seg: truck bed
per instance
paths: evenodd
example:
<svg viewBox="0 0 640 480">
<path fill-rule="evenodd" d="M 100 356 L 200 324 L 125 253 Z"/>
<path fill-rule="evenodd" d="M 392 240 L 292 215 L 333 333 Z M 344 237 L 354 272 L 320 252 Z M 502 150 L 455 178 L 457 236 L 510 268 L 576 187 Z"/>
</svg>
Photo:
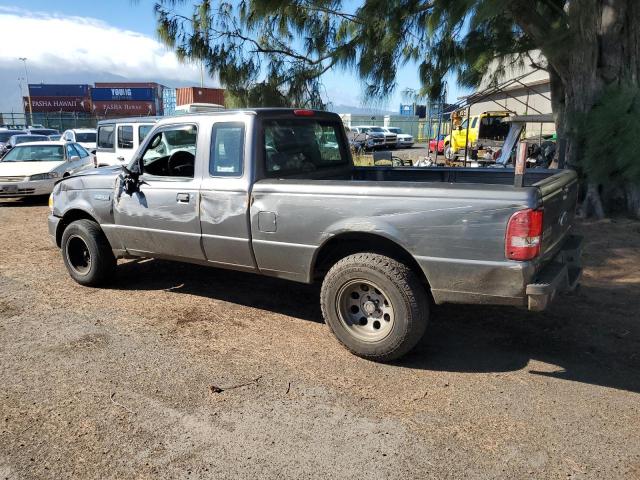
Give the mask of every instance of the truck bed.
<svg viewBox="0 0 640 480">
<path fill-rule="evenodd" d="M 514 170 L 502 168 L 463 168 L 449 167 L 415 168 L 371 167 L 355 167 L 350 174 L 331 178 L 335 179 L 344 179 L 374 181 L 430 182 L 459 183 L 466 183 L 496 185 L 514 185 Z M 531 169 L 526 171 L 524 179 L 524 186 L 535 186 L 540 182 L 560 172 L 559 170 L 543 169 Z"/>
</svg>

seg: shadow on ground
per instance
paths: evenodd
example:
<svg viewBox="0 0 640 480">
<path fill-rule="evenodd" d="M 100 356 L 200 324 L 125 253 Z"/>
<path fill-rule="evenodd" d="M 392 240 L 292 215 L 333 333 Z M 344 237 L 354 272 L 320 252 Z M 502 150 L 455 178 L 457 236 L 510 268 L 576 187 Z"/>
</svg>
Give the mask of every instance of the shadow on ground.
<svg viewBox="0 0 640 480">
<path fill-rule="evenodd" d="M 0 208 L 5 207 L 23 207 L 46 206 L 48 202 L 49 195 L 43 196 L 26 197 L 18 198 L 0 198 Z"/>
<path fill-rule="evenodd" d="M 636 286 L 626 287 L 613 286 L 607 288 L 583 286 L 575 295 L 559 298 L 548 312 L 532 313 L 520 309 L 503 307 L 451 305 L 433 307 L 431 321 L 424 340 L 411 354 L 394 364 L 406 368 L 458 372 L 507 372 L 525 369 L 531 360 L 538 360 L 554 366 L 544 372 L 528 370 L 532 374 L 640 392 L 640 332 L 636 318 L 640 307 Z M 319 287 L 250 274 L 157 260 L 141 260 L 120 264 L 116 290 L 153 290 L 170 289 L 174 292 L 201 296 L 266 310 L 314 322 L 322 322 L 319 304 Z"/>
</svg>

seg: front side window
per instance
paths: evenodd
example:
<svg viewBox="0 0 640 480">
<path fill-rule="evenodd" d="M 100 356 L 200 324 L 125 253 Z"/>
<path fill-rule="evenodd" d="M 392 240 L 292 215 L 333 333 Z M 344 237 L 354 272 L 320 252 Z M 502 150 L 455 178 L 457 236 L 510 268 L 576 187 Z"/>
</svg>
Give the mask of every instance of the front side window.
<svg viewBox="0 0 640 480">
<path fill-rule="evenodd" d="M 471 128 L 475 128 L 477 123 L 477 117 L 474 117 L 472 120 Z"/>
<path fill-rule="evenodd" d="M 82 145 L 78 144 L 74 144 L 74 147 L 79 154 L 80 157 L 85 157 L 90 156 L 90 154 Z"/>
<path fill-rule="evenodd" d="M 215 124 L 212 131 L 212 136 L 210 156 L 209 171 L 211 176 L 239 176 L 242 174 L 244 153 L 244 123 L 240 122 L 226 122 Z"/>
<path fill-rule="evenodd" d="M 71 159 L 71 157 L 76 156 L 80 156 L 74 147 L 72 143 L 69 143 L 65 145 L 65 146 L 67 153 L 67 159 Z"/>
<path fill-rule="evenodd" d="M 179 125 L 165 128 L 155 133 L 147 145 L 142 157 L 142 167 L 143 173 L 156 176 L 181 177 L 193 178 L 194 174 L 197 134 L 197 129 L 195 125 Z"/>
<path fill-rule="evenodd" d="M 64 161 L 64 151 L 62 145 L 25 145 L 16 147 L 4 156 L 2 160 L 4 162 L 26 162 L 49 161 Z"/>
<path fill-rule="evenodd" d="M 133 127 L 129 125 L 130 126 L 124 126 L 120 125 L 122 126 L 118 126 L 118 132 L 117 138 L 118 144 L 118 148 L 123 149 L 133 149 Z"/>
<path fill-rule="evenodd" d="M 340 166 L 348 164 L 348 157 L 346 151 L 342 148 L 338 131 L 341 127 L 339 123 L 330 121 L 314 120 L 286 119 L 284 120 L 265 120 L 264 125 L 264 142 L 266 166 L 266 172 L 274 176 L 284 173 L 299 173 Z"/>
<path fill-rule="evenodd" d="M 114 149 L 114 133 L 115 129 L 114 125 L 105 125 L 98 128 L 98 140 L 97 144 L 98 148 L 109 149 Z"/>
</svg>

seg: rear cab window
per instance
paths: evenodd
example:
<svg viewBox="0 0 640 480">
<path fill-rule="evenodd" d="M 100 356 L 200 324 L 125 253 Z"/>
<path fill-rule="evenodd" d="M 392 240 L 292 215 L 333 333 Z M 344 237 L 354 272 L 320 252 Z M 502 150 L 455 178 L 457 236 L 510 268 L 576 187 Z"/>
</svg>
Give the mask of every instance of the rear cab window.
<svg viewBox="0 0 640 480">
<path fill-rule="evenodd" d="M 231 176 L 238 177 L 242 175 L 243 171 L 244 149 L 244 122 L 220 122 L 213 125 L 212 134 L 209 167 L 210 176 Z"/>
<path fill-rule="evenodd" d="M 277 177 L 287 174 L 296 174 L 329 169 L 349 165 L 349 157 L 342 141 L 340 131 L 343 127 L 341 123 L 332 120 L 312 119 L 265 119 L 263 123 L 265 171 L 268 177 Z"/>
<path fill-rule="evenodd" d="M 106 124 L 98 127 L 97 140 L 97 145 L 98 149 L 105 151 L 113 151 L 115 148 L 114 136 L 115 128 L 115 124 Z"/>
</svg>

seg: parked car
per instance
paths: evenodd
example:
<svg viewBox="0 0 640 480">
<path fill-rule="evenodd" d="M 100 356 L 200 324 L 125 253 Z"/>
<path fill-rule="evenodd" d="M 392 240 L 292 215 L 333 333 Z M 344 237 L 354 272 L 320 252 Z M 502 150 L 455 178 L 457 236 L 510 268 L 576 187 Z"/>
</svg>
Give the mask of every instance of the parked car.
<svg viewBox="0 0 640 480">
<path fill-rule="evenodd" d="M 0 197 L 22 197 L 44 195 L 50 194 L 53 189 L 55 181 L 86 169 L 94 168 L 92 157 L 81 145 L 73 143 L 63 144 L 59 142 L 45 141 L 20 144 L 11 149 L 0 161 Z"/>
<path fill-rule="evenodd" d="M 0 128 L 0 158 L 4 152 L 5 153 L 4 147 L 9 141 L 12 136 L 16 135 L 25 134 L 29 133 L 25 130 L 18 130 L 12 129 Z"/>
<path fill-rule="evenodd" d="M 525 170 L 523 187 L 514 186 L 514 169 L 495 169 L 354 167 L 343 125 L 337 114 L 309 110 L 261 109 L 167 118 L 157 122 L 127 166 L 100 169 L 69 177 L 56 184 L 50 200 L 49 232 L 72 279 L 83 285 L 98 286 L 112 279 L 119 257 L 152 257 L 239 270 L 306 283 L 321 282 L 320 301 L 324 319 L 338 340 L 355 354 L 381 362 L 400 357 L 415 346 L 426 331 L 431 303 L 469 303 L 526 306 L 532 310 L 544 310 L 558 292 L 574 288 L 580 275 L 581 239 L 571 234 L 578 189 L 577 174 L 571 170 Z M 338 144 L 326 148 L 325 141 Z"/>
<path fill-rule="evenodd" d="M 65 131 L 62 135 L 62 139 L 66 142 L 73 142 L 78 143 L 86 149 L 92 153 L 96 153 L 96 146 L 97 134 L 96 129 L 90 128 L 83 128 L 81 129 L 70 129 Z"/>
<path fill-rule="evenodd" d="M 395 127 L 384 127 L 384 130 L 389 133 L 395 134 L 397 139 L 396 142 L 396 148 L 411 148 L 414 144 L 414 139 L 412 135 L 403 133 L 401 128 Z"/>
<path fill-rule="evenodd" d="M 17 145 L 23 143 L 39 141 L 47 141 L 48 137 L 43 135 L 21 134 L 13 134 L 9 139 L 3 146 L 0 152 L 0 157 L 4 156 L 8 151 L 12 149 Z"/>
<path fill-rule="evenodd" d="M 384 127 L 374 126 L 365 126 L 352 126 L 350 129 L 349 139 L 352 144 L 357 147 L 361 147 L 367 149 L 384 148 L 395 147 L 397 140 L 397 135 L 385 131 Z"/>
<path fill-rule="evenodd" d="M 57 134 L 61 133 L 58 130 L 49 128 L 35 127 L 30 127 L 29 126 L 28 131 L 30 134 L 47 136 Z"/>
<path fill-rule="evenodd" d="M 110 120 L 103 120 L 98 123 L 97 134 L 97 146 L 96 155 L 98 166 L 104 166 L 128 164 L 136 150 L 149 132 L 161 117 L 136 117 Z"/>
<path fill-rule="evenodd" d="M 437 148 L 437 153 L 444 153 L 446 135 L 442 134 L 440 134 L 437 139 L 435 138 L 429 140 L 429 152 L 432 153 L 436 151 L 436 146 Z"/>
</svg>

